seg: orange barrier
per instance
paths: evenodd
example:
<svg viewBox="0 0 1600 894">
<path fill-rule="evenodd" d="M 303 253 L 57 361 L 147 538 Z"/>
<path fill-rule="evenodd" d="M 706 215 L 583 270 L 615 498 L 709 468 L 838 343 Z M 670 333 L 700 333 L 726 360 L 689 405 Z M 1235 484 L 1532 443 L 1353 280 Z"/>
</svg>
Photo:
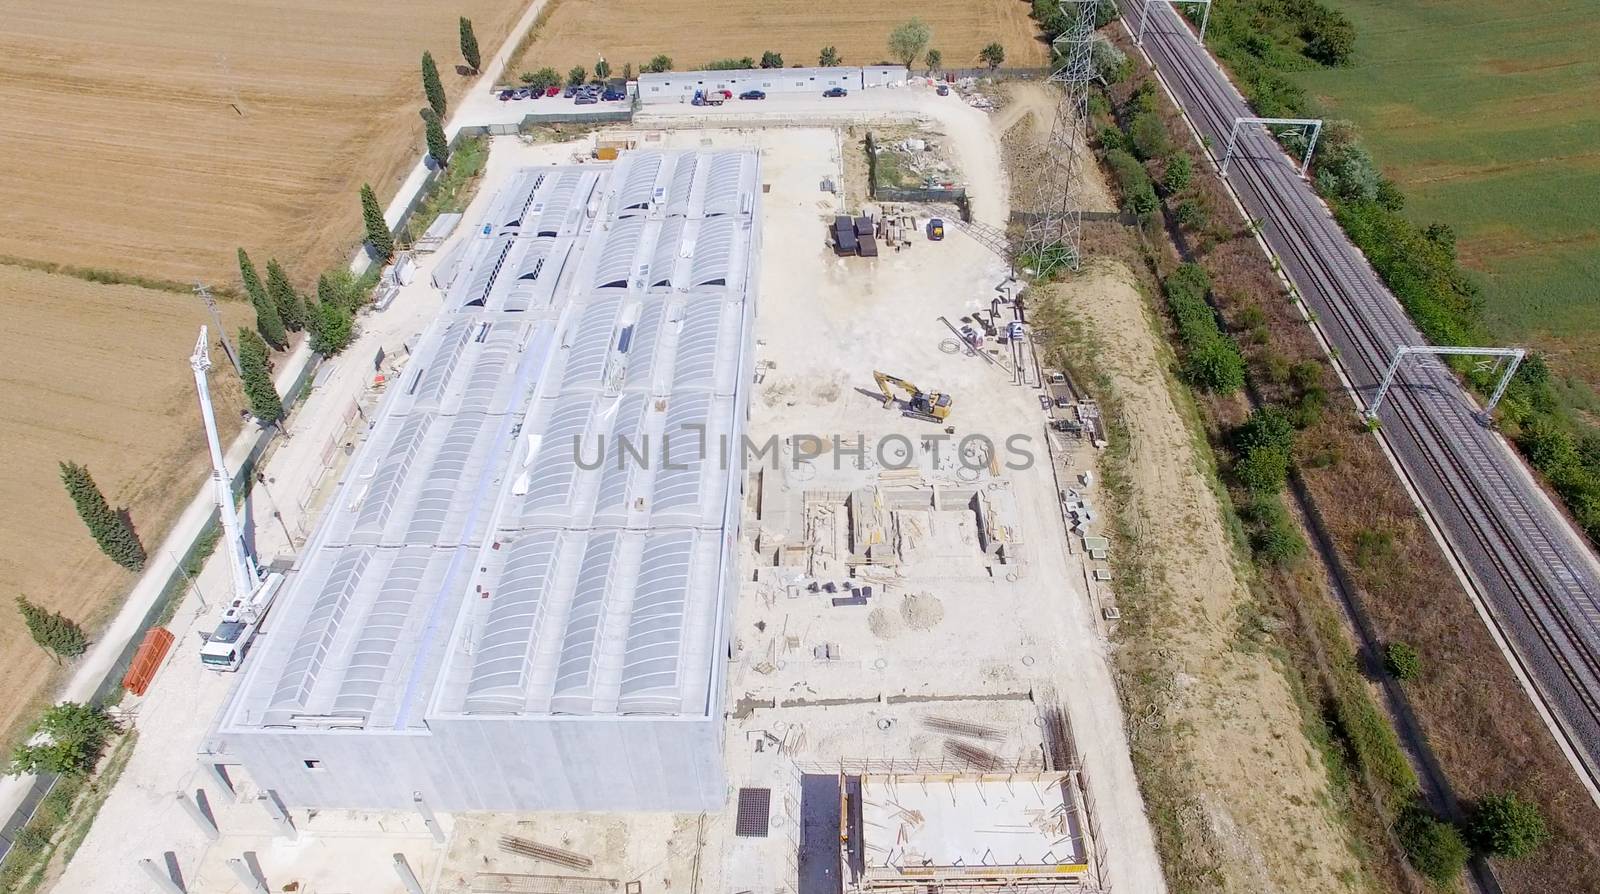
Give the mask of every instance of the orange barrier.
<svg viewBox="0 0 1600 894">
<path fill-rule="evenodd" d="M 141 697 L 145 693 L 174 640 L 173 634 L 161 626 L 148 631 L 135 654 L 130 667 L 122 682 L 123 689 Z"/>
</svg>

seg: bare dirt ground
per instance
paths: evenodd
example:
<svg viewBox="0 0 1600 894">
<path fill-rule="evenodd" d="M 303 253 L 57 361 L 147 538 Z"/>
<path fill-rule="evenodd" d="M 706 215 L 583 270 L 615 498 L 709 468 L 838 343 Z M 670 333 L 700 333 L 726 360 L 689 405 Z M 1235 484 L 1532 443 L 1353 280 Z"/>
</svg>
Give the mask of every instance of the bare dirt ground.
<svg viewBox="0 0 1600 894">
<path fill-rule="evenodd" d="M 799 4 L 765 4 L 747 1 L 712 3 L 683 0 L 549 0 L 556 5 L 533 41 L 506 70 L 520 72 L 549 65 L 563 72 L 573 65 L 593 66 L 598 53 L 619 71 L 626 62 L 639 66 L 662 52 L 672 58 L 677 69 L 686 70 L 720 58 L 759 57 L 767 50 L 782 53 L 786 65 L 815 65 L 822 46 L 834 45 L 845 64 L 871 64 L 888 59 L 887 37 L 891 29 L 915 15 L 932 27 L 931 47 L 940 49 L 946 67 L 978 67 L 977 51 L 995 40 L 1005 46 L 1008 66 L 1033 67 L 1046 64 L 1049 46 L 1040 40 L 1027 3 L 1018 0 L 938 0 L 913 7 L 828 0 Z"/>
<path fill-rule="evenodd" d="M 242 244 L 276 256 L 302 274 L 337 260 L 359 233 L 358 187 L 367 180 L 384 200 L 416 158 L 422 139 L 417 110 L 425 104 L 420 84 L 419 55 L 431 48 L 448 91 L 457 96 L 469 81 L 453 69 L 459 63 L 457 15 L 473 17 L 485 60 L 492 55 L 527 4 L 522 0 L 467 0 L 446 6 L 416 0 L 327 3 L 299 0 L 267 4 L 157 0 L 135 4 L 104 0 L 62 5 L 44 0 L 15 0 L 0 21 L 0 107 L 7 109 L 7 125 L 0 134 L 0 163 L 8 170 L 7 225 L 0 232 L 0 255 L 123 270 L 184 281 L 195 277 L 234 282 L 233 249 Z"/>
<path fill-rule="evenodd" d="M 209 321 L 204 307 L 193 297 L 123 285 L 107 285 L 0 265 L 0 298 L 4 303 L 4 337 L 0 347 L 0 429 L 4 434 L 4 469 L 0 476 L 0 588 L 0 647 L 7 685 L 0 689 L 0 729 L 5 729 L 43 692 L 55 666 L 32 642 L 9 600 L 19 593 L 92 627 L 133 578 L 99 552 L 60 484 L 58 462 L 71 459 L 88 467 L 114 507 L 127 507 L 146 547 L 159 544 L 176 512 L 190 500 L 208 470 L 189 361 L 199 326 Z M 214 347 L 213 395 L 224 440 L 238 431 L 242 398 L 235 374 Z M 236 327 L 249 320 L 248 307 L 236 302 L 219 302 L 225 324 Z"/>
<path fill-rule="evenodd" d="M 1161 800 L 1176 806 L 1158 831 L 1164 838 L 1180 827 L 1184 833 L 1166 845 L 1198 849 L 1217 891 L 1350 891 L 1361 870 L 1332 811 L 1324 765 L 1302 730 L 1302 714 L 1277 663 L 1240 634 L 1253 610 L 1234 542 L 1222 524 L 1215 492 L 1207 485 L 1209 459 L 1191 424 L 1190 412 L 1174 401 L 1170 354 L 1126 268 L 1104 262 L 1091 273 L 1059 286 L 1048 300 L 1083 328 L 1082 356 L 1108 375 L 1127 429 L 1126 491 L 1116 497 L 1134 542 L 1119 546 L 1137 553 L 1143 573 L 1118 589 L 1122 620 L 1117 663 L 1133 698 L 1148 698 L 1148 704 L 1130 707 L 1133 741 L 1146 789 L 1162 787 Z"/>
</svg>

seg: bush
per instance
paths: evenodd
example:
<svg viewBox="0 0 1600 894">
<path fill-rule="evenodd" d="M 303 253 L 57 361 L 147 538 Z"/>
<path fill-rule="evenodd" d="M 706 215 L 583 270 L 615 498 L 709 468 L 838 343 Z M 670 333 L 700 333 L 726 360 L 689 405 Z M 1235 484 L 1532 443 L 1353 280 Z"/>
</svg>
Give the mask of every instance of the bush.
<svg viewBox="0 0 1600 894">
<path fill-rule="evenodd" d="M 1548 831 L 1537 805 L 1522 800 L 1514 794 L 1486 796 L 1478 802 L 1468 825 L 1468 837 L 1477 851 L 1486 855 L 1515 859 L 1529 856 L 1542 847 L 1548 837 Z"/>
<path fill-rule="evenodd" d="M 37 855 L 42 853 L 48 848 L 50 841 L 50 834 L 32 824 L 28 824 L 18 830 L 13 841 L 13 848 L 23 855 Z"/>
<path fill-rule="evenodd" d="M 1342 13 L 1318 5 L 1317 10 L 1302 27 L 1301 35 L 1305 41 L 1304 54 L 1310 58 L 1327 66 L 1341 66 L 1347 63 L 1354 50 L 1356 35 L 1353 23 Z"/>
<path fill-rule="evenodd" d="M 1210 287 L 1209 276 L 1196 264 L 1183 264 L 1163 281 L 1163 293 L 1176 323 L 1179 339 L 1184 349 L 1183 375 L 1194 387 L 1220 394 L 1232 393 L 1244 386 L 1244 364 L 1236 344 L 1219 328 L 1214 313 L 1204 298 Z"/>
<path fill-rule="evenodd" d="M 1107 85 L 1120 83 L 1132 72 L 1132 66 L 1127 56 L 1102 34 L 1096 34 L 1091 47 L 1091 64 L 1094 75 L 1100 77 Z"/>
<path fill-rule="evenodd" d="M 1178 203 L 1174 211 L 1175 219 L 1180 226 L 1192 232 L 1197 232 L 1203 229 L 1209 221 L 1209 216 L 1202 202 L 1196 199 L 1186 199 Z"/>
<path fill-rule="evenodd" d="M 1395 641 L 1386 645 L 1384 652 L 1384 668 L 1390 675 L 1403 682 L 1411 682 L 1419 678 L 1422 672 L 1421 656 L 1414 647 L 1404 642 Z"/>
<path fill-rule="evenodd" d="M 1458 876 L 1469 858 L 1469 851 L 1458 830 L 1452 825 L 1439 819 L 1419 806 L 1412 806 L 1404 811 L 1396 824 L 1395 830 L 1409 861 L 1421 874 L 1440 885 L 1450 885 Z"/>
<path fill-rule="evenodd" d="M 658 54 L 649 61 L 641 70 L 650 73 L 659 73 L 671 71 L 673 63 L 671 57 L 664 54 Z"/>
<path fill-rule="evenodd" d="M 1133 152 L 1141 160 L 1149 161 L 1167 153 L 1171 146 L 1165 126 L 1154 111 L 1142 113 L 1135 117 L 1128 131 Z"/>
<path fill-rule="evenodd" d="M 1193 173 L 1192 163 L 1188 155 L 1178 151 L 1169 157 L 1166 170 L 1163 177 L 1163 187 L 1169 194 L 1176 193 L 1182 190 L 1191 182 Z"/>
<path fill-rule="evenodd" d="M 1263 565 L 1283 565 L 1302 555 L 1306 549 L 1306 543 L 1279 497 L 1274 496 L 1256 495 L 1247 506 L 1244 514 L 1250 523 L 1249 539 L 1256 561 Z"/>
<path fill-rule="evenodd" d="M 1240 484 L 1257 493 L 1275 493 L 1282 490 L 1286 482 L 1291 463 L 1294 429 L 1288 414 L 1280 407 L 1268 405 L 1255 410 L 1244 424 L 1235 429 L 1231 438 L 1235 456 L 1234 473 Z"/>
<path fill-rule="evenodd" d="M 754 69 L 758 67 L 754 57 L 743 57 L 738 59 L 730 58 L 717 60 L 703 64 L 701 68 L 705 70 L 743 70 Z"/>
<path fill-rule="evenodd" d="M 559 87 L 562 83 L 562 76 L 555 68 L 547 66 L 536 71 L 524 72 L 521 76 L 521 80 L 533 89 L 541 91 L 547 90 L 551 87 Z"/>
<path fill-rule="evenodd" d="M 1147 214 L 1158 208 L 1158 202 L 1153 185 L 1147 173 L 1139 161 L 1125 151 L 1118 149 L 1106 153 L 1106 159 L 1118 183 L 1127 207 L 1137 214 Z"/>
</svg>

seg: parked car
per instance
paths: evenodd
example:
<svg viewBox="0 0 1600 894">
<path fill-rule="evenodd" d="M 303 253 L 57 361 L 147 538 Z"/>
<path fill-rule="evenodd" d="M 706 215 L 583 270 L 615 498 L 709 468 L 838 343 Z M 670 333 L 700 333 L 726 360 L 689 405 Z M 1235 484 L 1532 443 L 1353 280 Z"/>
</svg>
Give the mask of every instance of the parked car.
<svg viewBox="0 0 1600 894">
<path fill-rule="evenodd" d="M 575 85 L 568 85 L 561 95 L 566 98 L 571 98 L 575 97 L 579 89 L 579 87 Z"/>
<path fill-rule="evenodd" d="M 627 98 L 626 89 L 618 87 L 609 87 L 601 95 L 601 100 L 609 102 L 625 100 Z"/>
<path fill-rule="evenodd" d="M 950 91 L 948 84 L 939 84 L 936 90 L 937 95 L 942 96 L 948 95 Z"/>
<path fill-rule="evenodd" d="M 533 94 L 533 90 L 529 87 L 524 87 L 516 90 L 512 99 L 518 100 L 529 99 Z"/>
<path fill-rule="evenodd" d="M 578 105 L 597 104 L 599 100 L 595 94 L 591 93 L 580 93 L 574 99 L 574 103 Z"/>
<path fill-rule="evenodd" d="M 740 94 L 739 98 L 742 100 L 763 100 L 767 97 L 763 91 L 757 90 L 749 90 Z"/>
<path fill-rule="evenodd" d="M 559 86 L 551 86 L 546 89 L 544 93 L 544 97 L 556 97 L 561 96 L 562 90 Z"/>
<path fill-rule="evenodd" d="M 517 91 L 512 89 L 501 90 L 498 96 L 499 101 L 509 101 L 514 97 Z"/>
<path fill-rule="evenodd" d="M 848 96 L 848 91 L 842 87 L 833 87 L 823 93 L 822 96 L 832 98 Z"/>
</svg>

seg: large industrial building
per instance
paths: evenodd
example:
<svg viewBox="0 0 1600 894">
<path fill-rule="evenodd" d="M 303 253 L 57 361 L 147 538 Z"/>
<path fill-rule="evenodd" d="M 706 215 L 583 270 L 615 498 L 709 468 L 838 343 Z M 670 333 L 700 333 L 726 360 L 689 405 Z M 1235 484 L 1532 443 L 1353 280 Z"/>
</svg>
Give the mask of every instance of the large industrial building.
<svg viewBox="0 0 1600 894">
<path fill-rule="evenodd" d="M 444 810 L 705 809 L 723 804 L 723 705 L 743 474 L 715 445 L 742 438 L 752 371 L 752 329 L 760 243 L 758 157 L 752 152 L 636 152 L 614 163 L 529 168 L 516 172 L 472 230 L 440 312 L 388 393 L 270 617 L 201 755 L 204 762 L 238 766 L 291 806 L 393 808 L 411 805 L 414 792 Z"/>
</svg>

